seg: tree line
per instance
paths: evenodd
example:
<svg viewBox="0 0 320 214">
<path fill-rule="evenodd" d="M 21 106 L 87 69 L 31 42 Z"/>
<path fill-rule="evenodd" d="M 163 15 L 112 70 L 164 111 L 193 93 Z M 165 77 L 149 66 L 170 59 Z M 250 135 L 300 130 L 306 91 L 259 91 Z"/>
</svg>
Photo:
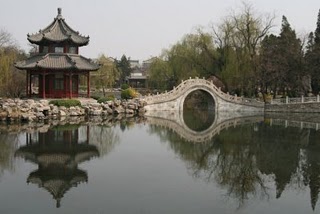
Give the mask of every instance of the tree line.
<svg viewBox="0 0 320 214">
<path fill-rule="evenodd" d="M 310 33 L 307 40 L 299 38 L 286 17 L 282 17 L 281 29 L 279 35 L 272 34 L 271 31 L 274 26 L 275 15 L 271 14 L 258 14 L 251 4 L 243 3 L 242 7 L 226 16 L 221 23 L 213 25 L 209 28 L 199 28 L 194 32 L 186 35 L 179 41 L 166 50 L 152 63 L 149 73 L 149 86 L 155 88 L 166 90 L 170 90 L 184 79 L 191 77 L 206 77 L 215 76 L 223 82 L 230 93 L 248 97 L 271 95 L 275 96 L 279 94 L 291 96 L 306 95 L 311 93 L 318 94 L 320 90 L 320 10 L 318 15 L 316 31 Z"/>
<path fill-rule="evenodd" d="M 264 97 L 274 95 L 293 96 L 315 94 L 320 93 L 320 10 L 318 16 L 316 29 L 304 38 L 299 38 L 286 17 L 282 17 L 280 33 L 276 35 L 270 32 L 274 26 L 275 15 L 271 14 L 258 14 L 251 4 L 243 3 L 241 7 L 224 17 L 220 23 L 214 24 L 208 28 L 199 28 L 192 33 L 186 35 L 179 41 L 167 49 L 163 50 L 161 55 L 155 58 L 148 71 L 148 87 L 152 89 L 169 90 L 178 85 L 181 81 L 190 77 L 202 77 L 209 78 L 213 76 L 219 79 L 224 85 L 225 90 L 233 94 L 249 97 L 263 96 Z M 15 62 L 25 59 L 28 55 L 18 47 L 10 33 L 0 29 L 0 96 L 18 97 L 22 95 L 25 89 L 25 73 L 17 70 L 14 66 Z M 91 84 L 105 93 L 106 89 L 126 83 L 126 78 L 131 74 L 130 59 L 123 55 L 120 60 L 100 55 L 97 60 L 101 67 L 98 72 L 94 73 Z"/>
</svg>

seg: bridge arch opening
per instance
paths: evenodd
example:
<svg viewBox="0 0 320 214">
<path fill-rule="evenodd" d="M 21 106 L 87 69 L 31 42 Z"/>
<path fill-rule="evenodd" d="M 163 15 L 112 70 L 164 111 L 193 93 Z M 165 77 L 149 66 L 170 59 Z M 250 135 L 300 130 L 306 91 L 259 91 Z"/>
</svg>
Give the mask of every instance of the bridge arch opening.
<svg viewBox="0 0 320 214">
<path fill-rule="evenodd" d="M 183 101 L 183 120 L 187 127 L 194 131 L 200 132 L 205 130 L 207 129 L 214 123 L 215 119 L 215 101 L 212 95 L 208 92 L 204 90 L 199 89 L 197 90 L 191 91 L 191 92 L 187 94 Z"/>
</svg>

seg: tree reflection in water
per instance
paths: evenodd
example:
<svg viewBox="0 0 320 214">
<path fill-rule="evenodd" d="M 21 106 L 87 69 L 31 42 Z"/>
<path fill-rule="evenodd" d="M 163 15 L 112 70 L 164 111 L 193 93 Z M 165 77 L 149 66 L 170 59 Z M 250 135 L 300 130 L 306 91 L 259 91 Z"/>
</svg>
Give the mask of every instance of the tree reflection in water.
<svg viewBox="0 0 320 214">
<path fill-rule="evenodd" d="M 320 146 L 319 139 L 320 135 L 319 131 L 314 130 L 294 128 L 278 126 L 271 126 L 267 122 L 241 126 L 222 131 L 219 135 L 214 137 L 210 142 L 204 143 L 194 143 L 184 140 L 171 130 L 156 126 L 150 125 L 149 133 L 154 133 L 159 135 L 163 142 L 167 142 L 173 151 L 186 163 L 189 173 L 194 177 L 205 180 L 207 182 L 215 182 L 225 189 L 228 197 L 236 198 L 239 202 L 239 207 L 243 206 L 248 199 L 258 196 L 262 198 L 269 198 L 271 194 L 271 183 L 274 182 L 276 188 L 275 197 L 279 199 L 284 191 L 290 189 L 297 189 L 304 190 L 307 186 L 310 190 L 310 195 L 311 205 L 314 210 L 318 200 L 320 185 Z"/>
<path fill-rule="evenodd" d="M 263 122 L 243 125 L 223 130 L 206 143 L 197 143 L 187 142 L 171 129 L 154 125 L 149 125 L 148 133 L 159 135 L 161 142 L 167 143 L 172 150 L 185 162 L 189 173 L 197 179 L 202 179 L 209 183 L 214 182 L 221 186 L 226 192 L 228 197 L 236 198 L 239 202 L 239 206 L 243 206 L 249 199 L 258 196 L 266 200 L 270 197 L 281 198 L 283 193 L 289 190 L 301 190 L 310 189 L 310 200 L 311 206 L 314 210 L 319 199 L 320 183 L 320 130 L 307 129 L 270 125 L 268 119 Z M 83 128 L 76 127 L 78 131 L 67 129 L 64 135 L 58 134 L 60 128 L 56 126 L 57 137 L 64 136 L 68 139 L 76 139 L 79 145 L 59 145 L 53 143 L 41 144 L 48 146 L 40 149 L 47 149 L 49 155 L 49 148 L 61 149 L 62 153 L 68 151 L 85 151 L 84 148 L 96 154 L 94 147 L 96 148 L 100 157 L 109 153 L 120 143 L 118 131 L 130 129 L 135 123 L 144 122 L 144 120 L 137 121 L 133 119 L 128 121 L 110 121 L 102 123 L 91 123 Z M 13 170 L 13 156 L 19 145 L 19 138 L 17 134 L 0 133 L 0 168 L 2 174 L 5 170 Z M 50 166 L 40 160 L 36 163 L 40 166 L 36 173 L 30 173 L 30 181 L 43 172 L 47 175 L 51 174 L 46 171 L 52 166 L 57 172 L 62 172 L 64 168 L 73 169 L 74 174 L 68 174 L 68 181 L 79 181 L 70 176 L 79 175 L 85 180 L 89 177 L 84 170 L 81 174 L 77 167 L 79 160 L 87 160 L 74 158 L 73 161 L 62 162 L 60 169 L 56 164 Z M 25 150 L 39 149 L 35 152 L 41 152 L 36 143 Z M 89 136 L 87 144 L 80 139 L 87 139 L 81 136 Z M 273 193 L 273 183 L 276 189 Z M 52 177 L 58 174 L 53 172 Z M 52 150 L 53 153 L 59 150 Z M 39 137 L 37 142 L 41 140 Z"/>
<path fill-rule="evenodd" d="M 14 166 L 13 162 L 14 158 L 14 153 L 17 147 L 18 147 L 19 141 L 18 133 L 9 133 L 1 131 L 0 132 L 0 180 L 5 171 L 14 171 Z"/>
</svg>

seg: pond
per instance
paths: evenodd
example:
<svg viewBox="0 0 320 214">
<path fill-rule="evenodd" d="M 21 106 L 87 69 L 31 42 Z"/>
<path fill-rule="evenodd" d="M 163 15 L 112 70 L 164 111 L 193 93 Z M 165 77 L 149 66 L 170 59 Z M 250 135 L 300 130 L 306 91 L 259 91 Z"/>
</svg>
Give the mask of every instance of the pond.
<svg viewBox="0 0 320 214">
<path fill-rule="evenodd" d="M 217 121 L 218 115 L 195 112 L 188 112 L 183 115 L 188 126 L 170 118 L 125 118 L 83 121 L 79 123 L 61 122 L 28 125 L 0 124 L 0 213 L 117 213 L 121 214 L 132 213 L 247 213 L 319 213 L 320 169 L 320 134 L 317 116 L 277 115 L 257 115 L 233 118 Z M 195 142 L 190 136 L 198 131 L 207 138 L 197 137 Z"/>
</svg>

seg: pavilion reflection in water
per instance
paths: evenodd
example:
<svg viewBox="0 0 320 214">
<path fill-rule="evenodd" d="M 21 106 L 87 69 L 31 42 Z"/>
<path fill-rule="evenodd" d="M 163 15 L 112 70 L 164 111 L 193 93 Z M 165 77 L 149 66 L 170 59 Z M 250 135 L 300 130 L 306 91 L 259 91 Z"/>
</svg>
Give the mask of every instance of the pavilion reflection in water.
<svg viewBox="0 0 320 214">
<path fill-rule="evenodd" d="M 33 163 L 38 164 L 38 169 L 30 173 L 29 177 L 27 179 L 27 183 L 39 184 L 38 186 L 45 189 L 52 194 L 53 197 L 56 201 L 56 206 L 60 208 L 60 202 L 66 192 L 73 187 L 74 187 L 83 182 L 88 182 L 88 177 L 87 172 L 78 168 L 78 164 L 91 159 L 91 158 L 99 156 L 99 152 L 96 146 L 89 144 L 89 127 L 81 127 L 77 125 L 55 126 L 46 133 L 26 133 L 26 145 L 20 148 L 16 152 L 16 156 L 24 158 L 24 159 Z M 85 132 L 82 128 L 86 128 Z"/>
</svg>

